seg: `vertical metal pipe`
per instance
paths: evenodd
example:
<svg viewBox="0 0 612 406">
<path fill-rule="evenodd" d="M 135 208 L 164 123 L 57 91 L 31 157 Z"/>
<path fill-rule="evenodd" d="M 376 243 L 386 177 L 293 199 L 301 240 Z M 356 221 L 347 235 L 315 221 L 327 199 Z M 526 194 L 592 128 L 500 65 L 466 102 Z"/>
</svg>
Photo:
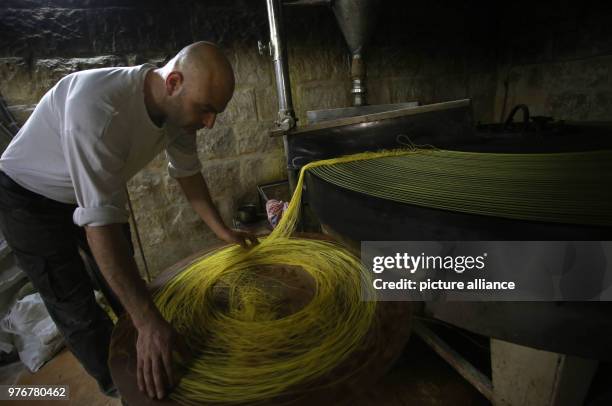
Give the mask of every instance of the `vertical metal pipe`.
<svg viewBox="0 0 612 406">
<path fill-rule="evenodd" d="M 363 106 L 367 105 L 366 71 L 366 67 L 362 57 L 361 53 L 353 53 L 351 60 L 351 80 L 352 84 L 351 93 L 353 97 L 353 106 Z"/>
<path fill-rule="evenodd" d="M 279 129 L 286 131 L 295 127 L 295 117 L 293 109 L 290 84 L 289 75 L 286 60 L 286 53 L 282 17 L 282 5 L 280 0 L 266 0 L 270 32 L 270 52 L 273 59 L 275 74 L 279 106 L 278 119 L 276 123 Z"/>
</svg>

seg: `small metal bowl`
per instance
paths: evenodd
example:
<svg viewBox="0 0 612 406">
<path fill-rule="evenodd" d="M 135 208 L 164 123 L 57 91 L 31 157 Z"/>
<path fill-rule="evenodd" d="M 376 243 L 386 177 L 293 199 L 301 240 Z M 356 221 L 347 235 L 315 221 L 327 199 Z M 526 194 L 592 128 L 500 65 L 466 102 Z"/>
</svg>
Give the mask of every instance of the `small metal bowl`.
<svg viewBox="0 0 612 406">
<path fill-rule="evenodd" d="M 243 223 L 251 223 L 257 220 L 257 206 L 254 204 L 246 204 L 240 206 L 237 211 L 237 216 L 239 221 Z"/>
</svg>

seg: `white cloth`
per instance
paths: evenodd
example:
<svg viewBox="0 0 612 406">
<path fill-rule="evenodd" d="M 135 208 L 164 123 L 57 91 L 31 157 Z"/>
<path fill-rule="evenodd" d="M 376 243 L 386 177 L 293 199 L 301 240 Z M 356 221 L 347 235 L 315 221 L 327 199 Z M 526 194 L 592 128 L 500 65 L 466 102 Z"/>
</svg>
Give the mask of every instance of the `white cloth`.
<svg viewBox="0 0 612 406">
<path fill-rule="evenodd" d="M 102 225 L 127 221 L 125 183 L 165 148 L 169 162 L 168 170 L 171 177 L 190 176 L 200 171 L 201 166 L 197 156 L 195 133 L 187 133 L 180 129 L 167 126 L 159 128 L 150 120 L 144 101 L 144 80 L 146 73 L 153 65 L 147 65 L 94 69 L 73 73 L 63 78 L 45 94 L 30 117 L 0 158 L 0 168 L 17 183 L 27 189 L 56 201 L 78 205 L 72 218 L 77 225 Z"/>
<path fill-rule="evenodd" d="M 51 318 L 39 293 L 35 293 L 24 297 L 14 304 L 7 315 L 0 322 L 0 330 L 12 334 L 12 340 L 21 360 L 32 372 L 36 372 L 47 361 L 64 346 L 64 340 L 56 325 Z"/>
</svg>

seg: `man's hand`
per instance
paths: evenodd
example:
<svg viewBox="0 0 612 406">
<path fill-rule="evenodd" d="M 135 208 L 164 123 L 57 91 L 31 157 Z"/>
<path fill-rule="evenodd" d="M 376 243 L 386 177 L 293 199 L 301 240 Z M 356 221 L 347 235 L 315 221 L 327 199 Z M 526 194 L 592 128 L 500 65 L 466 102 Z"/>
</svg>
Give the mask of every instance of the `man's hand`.
<svg viewBox="0 0 612 406">
<path fill-rule="evenodd" d="M 219 238 L 227 243 L 238 244 L 245 248 L 253 245 L 258 244 L 258 240 L 252 233 L 228 228 L 224 223 L 210 196 L 206 183 L 201 173 L 198 173 L 188 177 L 177 178 L 178 181 L 186 197 L 196 212 L 202 219 Z"/>
<path fill-rule="evenodd" d="M 241 230 L 226 228 L 223 232 L 219 233 L 218 237 L 222 240 L 228 243 L 235 244 L 240 244 L 244 248 L 248 248 L 249 246 L 253 246 L 259 243 L 259 242 L 256 236 L 250 232 Z"/>
<path fill-rule="evenodd" d="M 162 317 L 150 296 L 145 283 L 141 278 L 133 258 L 129 253 L 128 244 L 120 224 L 111 224 L 103 226 L 90 226 L 86 227 L 88 242 L 104 277 L 118 297 L 130 316 L 138 334 L 136 346 L 137 352 L 137 381 L 140 390 L 147 393 L 152 398 L 163 398 L 166 394 L 167 390 L 176 384 L 180 378 L 173 368 L 172 350 L 176 350 L 186 362 L 189 358 L 189 352 L 177 333 Z"/>
<path fill-rule="evenodd" d="M 172 388 L 180 378 L 174 369 L 174 364 L 172 356 L 173 349 L 177 350 L 184 359 L 188 359 L 186 348 L 177 332 L 160 315 L 151 317 L 147 322 L 137 328 L 138 335 L 136 347 L 137 351 L 137 382 L 140 390 L 147 393 L 150 398 L 162 399 L 167 395 L 167 390 Z"/>
<path fill-rule="evenodd" d="M 130 316 L 138 333 L 137 343 L 137 375 L 138 385 L 141 390 L 147 392 L 150 397 L 162 398 L 166 393 L 166 389 L 174 385 L 179 378 L 172 368 L 172 349 L 177 350 L 187 361 L 189 353 L 184 350 L 178 335 L 160 314 L 150 296 L 145 283 L 141 278 L 133 258 L 129 253 L 128 244 L 120 224 L 110 224 L 103 226 L 87 226 L 86 231 L 88 242 L 97 263 L 104 277 L 118 297 Z"/>
</svg>

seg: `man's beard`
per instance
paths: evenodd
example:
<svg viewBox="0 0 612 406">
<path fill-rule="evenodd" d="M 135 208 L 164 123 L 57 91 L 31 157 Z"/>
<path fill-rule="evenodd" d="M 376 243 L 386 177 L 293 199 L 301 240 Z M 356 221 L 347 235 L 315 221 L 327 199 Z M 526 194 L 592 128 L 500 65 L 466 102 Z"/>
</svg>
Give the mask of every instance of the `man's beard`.
<svg viewBox="0 0 612 406">
<path fill-rule="evenodd" d="M 168 114 L 165 125 L 167 128 L 178 129 L 185 132 L 194 132 L 196 131 L 192 128 L 193 124 L 187 123 L 181 120 L 181 115 L 176 113 L 172 114 Z"/>
</svg>

